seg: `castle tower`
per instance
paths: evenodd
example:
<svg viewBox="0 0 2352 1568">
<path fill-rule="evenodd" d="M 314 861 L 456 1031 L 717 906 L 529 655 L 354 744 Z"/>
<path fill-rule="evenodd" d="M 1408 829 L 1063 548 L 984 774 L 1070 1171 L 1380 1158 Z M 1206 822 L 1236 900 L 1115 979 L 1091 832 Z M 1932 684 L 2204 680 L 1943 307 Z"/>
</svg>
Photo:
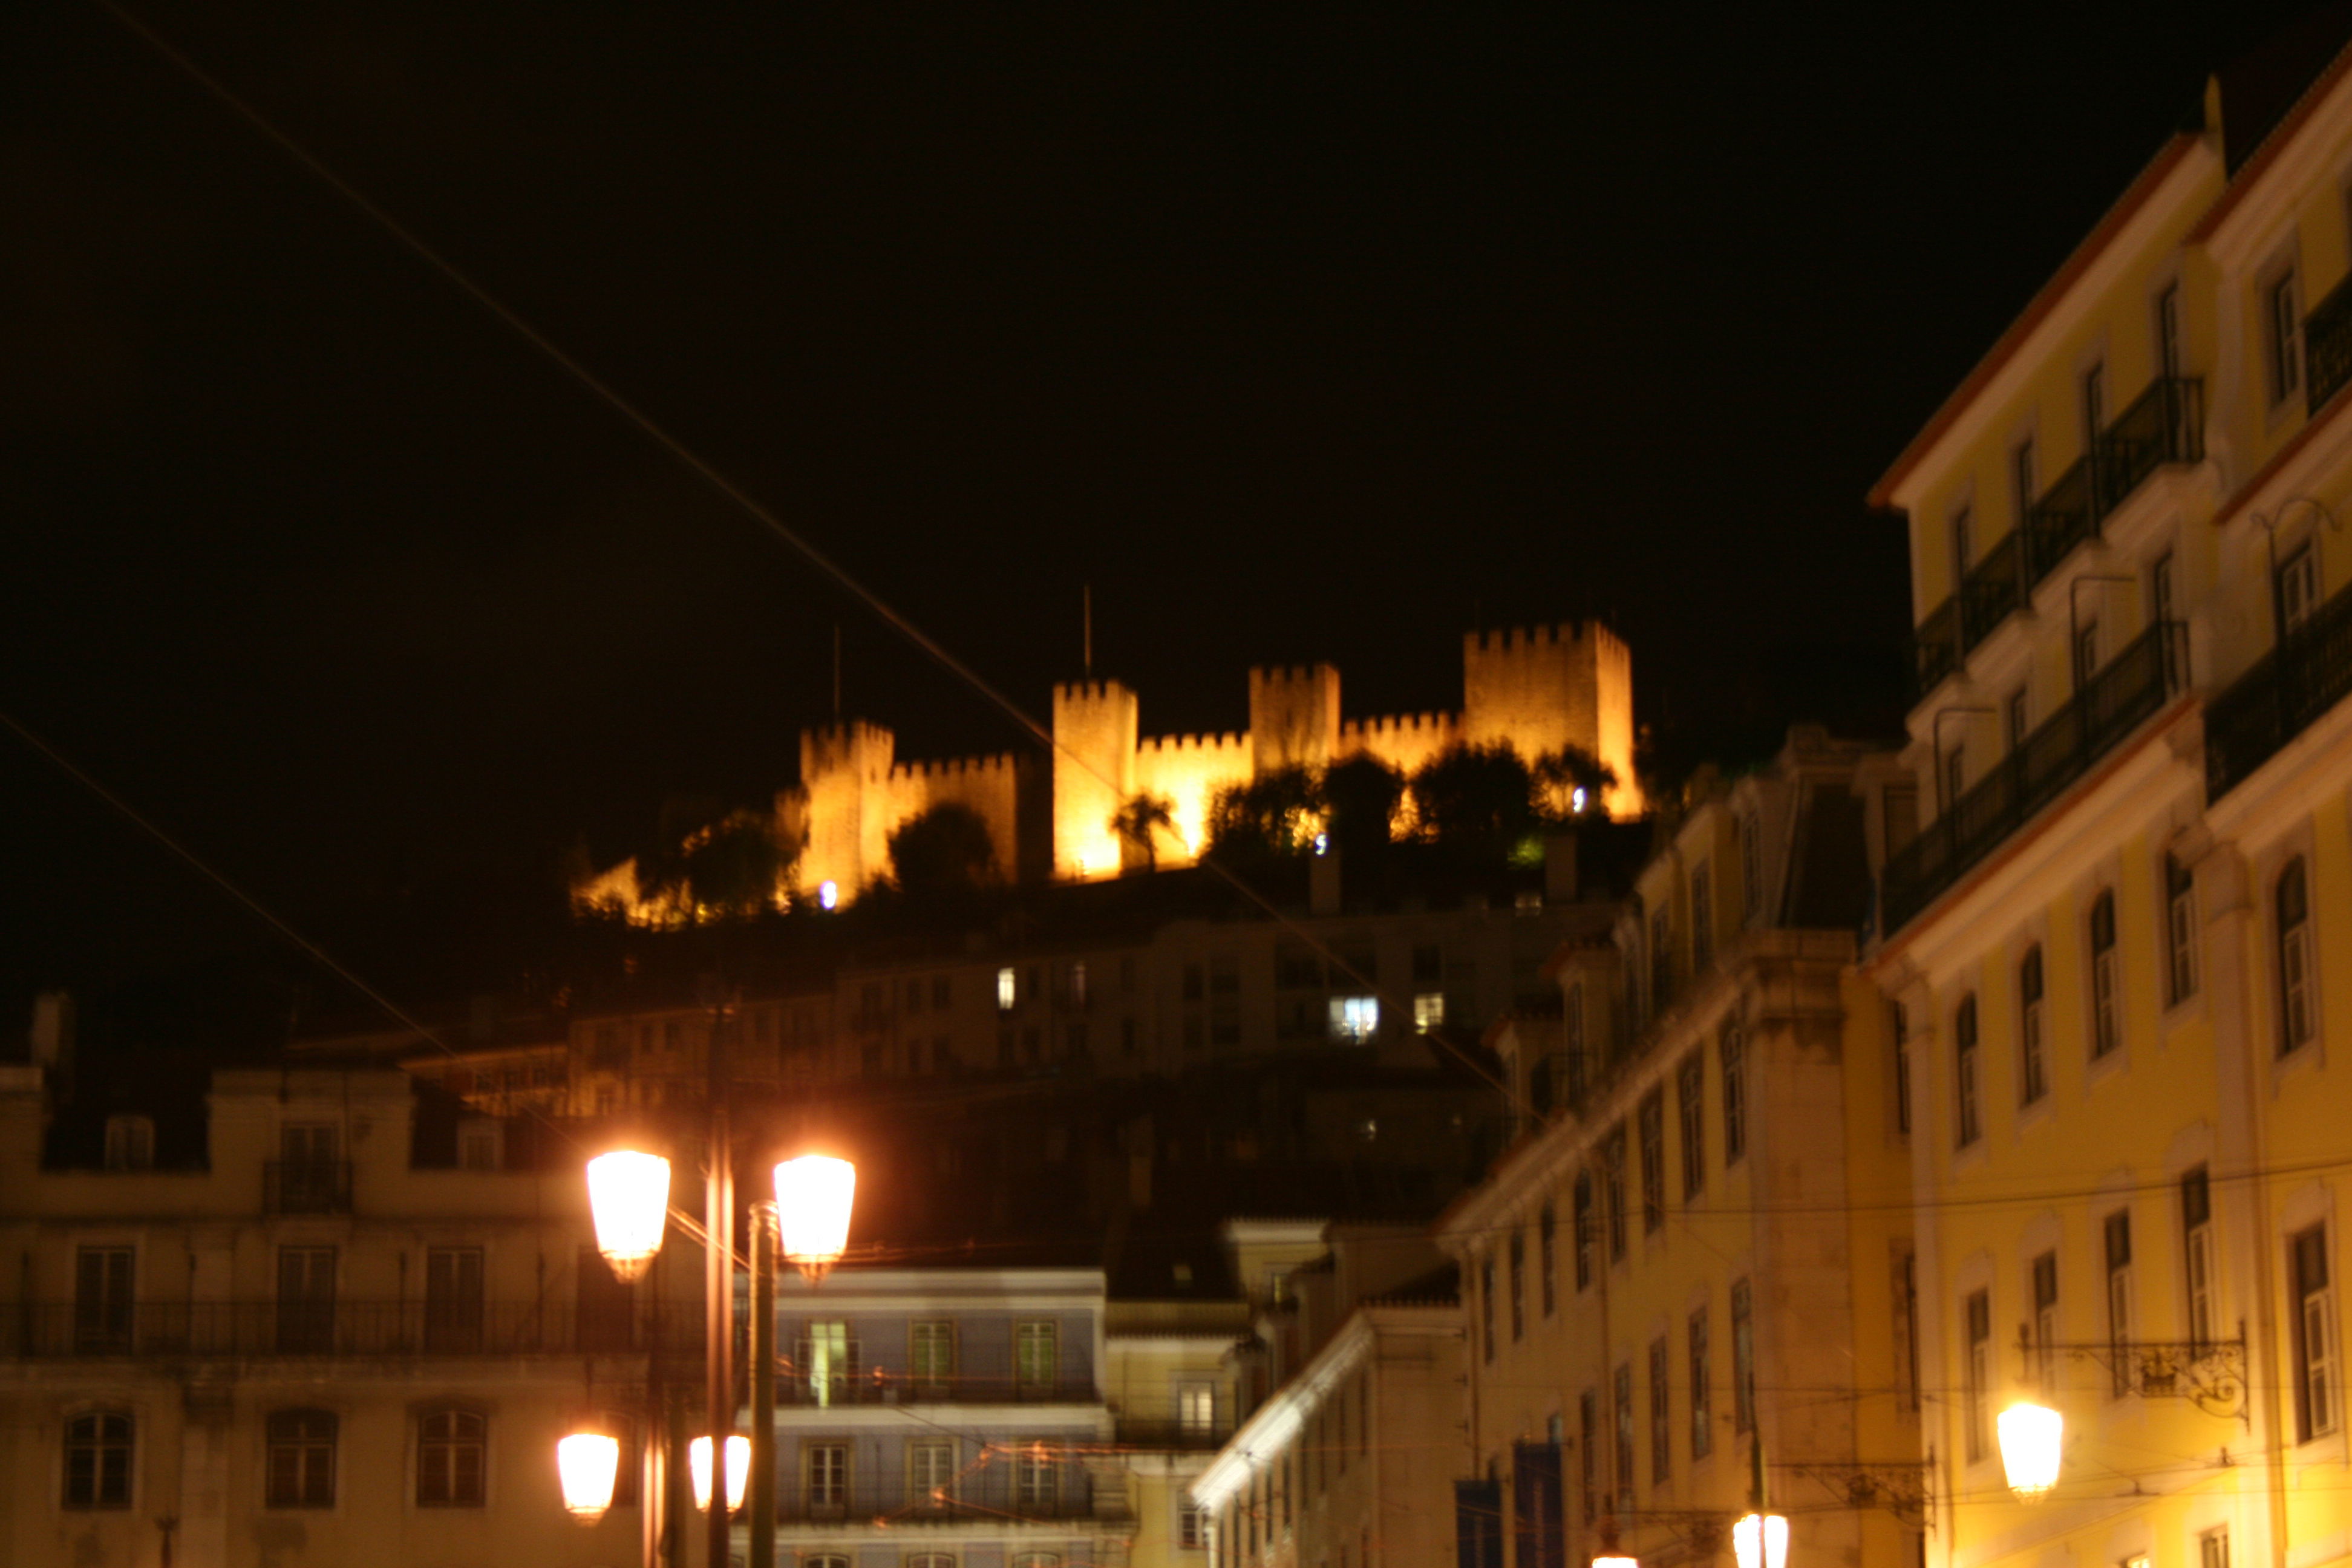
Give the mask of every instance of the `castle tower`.
<svg viewBox="0 0 2352 1568">
<path fill-rule="evenodd" d="M 1619 782 L 1604 802 L 1613 816 L 1639 816 L 1643 806 L 1633 772 L 1633 726 L 1629 650 L 1624 643 L 1598 621 L 1496 632 L 1476 632 L 1465 635 L 1465 701 L 1461 739 L 1473 746 L 1508 742 L 1528 762 L 1573 743 L 1612 768 Z"/>
<path fill-rule="evenodd" d="M 796 877 L 802 887 L 813 889 L 833 880 L 844 900 L 853 898 L 889 870 L 887 838 L 893 825 L 889 810 L 889 782 L 895 752 L 895 735 L 888 728 L 855 721 L 801 732 L 801 781 L 806 797 L 805 818 L 807 836 Z"/>
<path fill-rule="evenodd" d="M 1133 794 L 1138 738 L 1138 703 L 1134 691 L 1115 681 L 1058 684 L 1054 688 L 1052 722 L 1056 749 L 1053 761 L 1054 874 L 1057 879 L 1100 878 L 1117 875 L 1120 868 L 1120 845 L 1109 821 Z"/>
<path fill-rule="evenodd" d="M 1248 679 L 1252 763 L 1256 775 L 1290 766 L 1324 767 L 1333 759 L 1339 735 L 1339 682 L 1337 669 L 1328 663 L 1295 668 L 1251 668 Z"/>
</svg>

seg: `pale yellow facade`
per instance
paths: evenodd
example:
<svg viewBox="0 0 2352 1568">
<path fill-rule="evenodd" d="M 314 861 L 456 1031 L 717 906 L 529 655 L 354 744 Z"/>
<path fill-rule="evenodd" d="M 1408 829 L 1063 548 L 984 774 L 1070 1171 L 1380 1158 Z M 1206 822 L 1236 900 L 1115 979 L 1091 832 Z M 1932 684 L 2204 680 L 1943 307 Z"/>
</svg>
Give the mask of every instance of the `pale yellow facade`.
<svg viewBox="0 0 2352 1568">
<path fill-rule="evenodd" d="M 2258 145 L 2210 92 L 2204 130 L 2174 139 L 1880 485 L 1877 498 L 1909 513 L 1923 680 L 1909 724 L 1924 834 L 1889 865 L 1871 975 L 1904 1012 L 1911 1099 L 1924 1441 L 1934 1463 L 1930 1563 L 2313 1568 L 2352 1560 L 2352 1488 L 2341 1403 L 2340 1244 L 2352 1081 L 2332 1053 L 2352 1032 L 2352 724 L 2340 647 L 2352 556 L 2337 531 L 2352 499 L 2352 412 L 2342 388 L 2352 250 L 2352 79 L 2344 58 L 2307 61 L 2315 83 Z M 2029 1504 L 2007 1486 L 1995 1416 L 2025 1400 L 2058 1409 L 2067 1432 L 2056 1489 Z M 2097 473 L 2086 505 L 2067 488 Z"/>
</svg>

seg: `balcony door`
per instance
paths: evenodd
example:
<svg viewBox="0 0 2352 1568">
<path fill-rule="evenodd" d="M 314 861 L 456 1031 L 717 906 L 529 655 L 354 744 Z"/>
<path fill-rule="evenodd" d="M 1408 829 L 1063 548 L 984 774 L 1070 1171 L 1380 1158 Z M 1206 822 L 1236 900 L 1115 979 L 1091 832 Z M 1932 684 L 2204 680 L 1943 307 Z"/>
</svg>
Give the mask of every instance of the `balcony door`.
<svg viewBox="0 0 2352 1568">
<path fill-rule="evenodd" d="M 331 1247 L 280 1247 L 278 1253 L 277 1343 L 281 1353 L 325 1353 L 332 1351 L 336 1278 L 336 1249 Z"/>
<path fill-rule="evenodd" d="M 134 1249 L 128 1247 L 82 1247 L 77 1254 L 75 1311 L 75 1349 L 81 1353 L 126 1353 L 132 1348 L 133 1324 Z"/>
<path fill-rule="evenodd" d="M 467 1353 L 480 1351 L 483 1340 L 483 1250 L 478 1247 L 437 1247 L 427 1250 L 425 1347 L 427 1353 Z"/>
</svg>

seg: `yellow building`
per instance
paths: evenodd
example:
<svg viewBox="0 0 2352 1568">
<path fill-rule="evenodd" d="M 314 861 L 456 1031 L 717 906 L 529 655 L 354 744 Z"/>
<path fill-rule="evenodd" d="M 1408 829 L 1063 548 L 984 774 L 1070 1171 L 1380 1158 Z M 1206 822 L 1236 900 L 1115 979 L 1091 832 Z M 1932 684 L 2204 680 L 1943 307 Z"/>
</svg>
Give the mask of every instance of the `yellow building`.
<svg viewBox="0 0 2352 1568">
<path fill-rule="evenodd" d="M 2201 129 L 2173 137 L 1903 455 L 1874 497 L 1908 514 L 1920 684 L 1908 727 L 1924 827 L 1886 866 L 1873 974 L 1906 1020 L 1926 1443 L 1935 1463 L 1932 1563 L 2315 1568 L 2352 1558 L 2336 1278 L 2352 1079 L 2328 1048 L 2352 1033 L 2352 730 L 2350 555 L 2338 529 L 2352 501 L 2352 294 L 2345 174 L 2352 165 L 2352 56 L 2337 55 L 2290 84 L 2225 73 L 2208 92 Z M 2020 1502 L 2006 1485 L 1996 1415 L 2030 1398 L 2064 1417 L 2062 1473 L 2045 1501 Z"/>
<path fill-rule="evenodd" d="M 1612 939 L 1564 948 L 1553 963 L 1562 995 L 1559 1017 L 1507 1022 L 1495 1034 L 1526 1110 L 1525 1135 L 1483 1184 L 1440 1220 L 1438 1240 L 1461 1263 L 1469 1330 L 1464 1513 L 1495 1516 L 1518 1564 L 1591 1558 L 1615 1532 L 1644 1564 L 1723 1562 L 1731 1521 L 1751 1509 L 1759 1442 L 1769 1501 L 1794 1520 L 1792 1564 L 1908 1563 L 1924 1520 L 1909 1332 L 1909 1214 L 1888 1010 L 1855 966 L 1855 929 L 1864 912 L 1889 791 L 1903 796 L 1892 755 L 1799 729 L 1773 764 L 1696 802 L 1643 871 Z"/>
</svg>

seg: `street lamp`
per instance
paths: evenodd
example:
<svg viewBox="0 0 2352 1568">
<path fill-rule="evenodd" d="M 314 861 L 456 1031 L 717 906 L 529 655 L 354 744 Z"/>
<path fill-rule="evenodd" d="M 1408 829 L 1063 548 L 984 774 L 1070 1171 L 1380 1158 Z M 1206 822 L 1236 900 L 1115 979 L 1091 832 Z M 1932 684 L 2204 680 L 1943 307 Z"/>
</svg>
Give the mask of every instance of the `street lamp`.
<svg viewBox="0 0 2352 1568">
<path fill-rule="evenodd" d="M 1738 1568 L 1785 1568 L 1789 1537 L 1789 1520 L 1779 1514 L 1753 1512 L 1738 1520 L 1732 1528 L 1733 1544 Z"/>
<path fill-rule="evenodd" d="M 740 1512 L 751 1468 L 751 1441 L 746 1436 L 731 1435 L 726 1438 L 725 1468 L 726 1511 Z M 711 1439 L 708 1436 L 696 1436 L 689 1445 L 688 1461 L 697 1509 L 709 1511 L 711 1496 Z"/>
<path fill-rule="evenodd" d="M 2053 1489 L 2059 1476 L 2063 1424 L 2059 1411 L 2032 1403 L 2019 1403 L 2002 1411 L 1997 1418 L 1998 1439 L 2007 1483 L 2020 1500 L 2030 1503 L 2041 1501 Z"/>
<path fill-rule="evenodd" d="M 556 1446 L 559 1475 L 566 1510 L 583 1524 L 595 1524 L 608 1509 L 614 1494 L 619 1458 L 618 1439 L 604 1434 L 580 1432 L 562 1437 Z"/>
<path fill-rule="evenodd" d="M 775 1165 L 773 1173 L 780 1245 L 784 1259 L 799 1268 L 813 1286 L 845 1251 L 856 1183 L 855 1166 L 844 1159 L 810 1153 Z"/>
<path fill-rule="evenodd" d="M 616 1278 L 624 1284 L 633 1283 L 644 1272 L 660 1248 L 667 1223 L 670 1181 L 670 1163 L 661 1156 L 635 1151 L 615 1151 L 589 1160 L 586 1172 L 598 1247 Z"/>
</svg>

